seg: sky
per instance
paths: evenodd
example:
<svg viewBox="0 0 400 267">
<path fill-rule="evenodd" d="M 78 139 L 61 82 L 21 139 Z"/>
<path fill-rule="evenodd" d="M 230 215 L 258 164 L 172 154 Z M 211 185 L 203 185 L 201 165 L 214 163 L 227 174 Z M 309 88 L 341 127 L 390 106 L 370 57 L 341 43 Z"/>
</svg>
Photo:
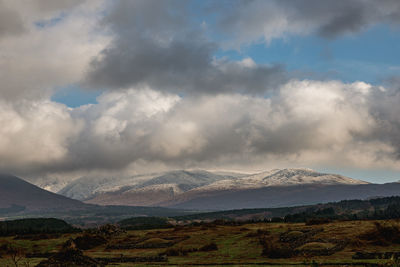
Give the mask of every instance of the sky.
<svg viewBox="0 0 400 267">
<path fill-rule="evenodd" d="M 307 167 L 324 172 L 333 172 L 372 182 L 381 183 L 400 180 L 400 2 L 396 0 L 343 0 L 331 1 L 309 0 L 140 0 L 58 0 L 0 0 L 0 172 L 12 173 L 32 180 L 44 177 L 54 177 L 67 180 L 83 176 L 127 175 L 177 169 L 201 169 L 252 172 L 277 168 Z"/>
</svg>

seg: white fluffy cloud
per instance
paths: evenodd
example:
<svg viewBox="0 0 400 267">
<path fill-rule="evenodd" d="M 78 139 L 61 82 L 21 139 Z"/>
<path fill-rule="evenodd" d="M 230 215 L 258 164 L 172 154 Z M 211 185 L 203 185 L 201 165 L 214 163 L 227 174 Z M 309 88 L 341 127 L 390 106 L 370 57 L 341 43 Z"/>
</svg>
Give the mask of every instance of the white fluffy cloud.
<svg viewBox="0 0 400 267">
<path fill-rule="evenodd" d="M 64 105 L 48 101 L 22 101 L 12 105 L 1 100 L 0 105 L 0 169 L 6 171 L 33 171 L 40 170 L 45 167 L 51 168 L 51 165 L 64 158 L 69 153 L 68 148 L 68 141 L 79 133 L 82 124 L 72 119 L 68 109 Z"/>
<path fill-rule="evenodd" d="M 24 108 L 2 104 L 0 120 L 2 125 L 8 125 L 1 130 L 0 155 L 5 166 L 10 166 L 17 171 L 21 168 L 41 172 L 61 172 L 102 170 L 107 171 L 118 170 L 150 164 L 171 168 L 186 168 L 190 167 L 252 169 L 279 166 L 341 166 L 365 168 L 383 168 L 400 169 L 400 165 L 397 156 L 399 148 L 394 135 L 399 129 L 391 117 L 380 115 L 385 110 L 391 110 L 393 102 L 387 102 L 386 91 L 362 82 L 348 84 L 337 81 L 292 80 L 277 90 L 274 95 L 266 98 L 236 94 L 221 94 L 217 96 L 187 97 L 163 93 L 147 88 L 141 88 L 103 93 L 98 99 L 99 103 L 72 109 L 49 101 L 24 103 Z M 382 128 L 389 123 L 392 128 Z M 378 95 L 384 100 L 376 101 Z"/>
<path fill-rule="evenodd" d="M 14 20 L 19 18 L 21 30 L 12 34 L 8 34 L 0 38 L 0 78 L 1 82 L 0 89 L 0 97 L 13 101 L 23 98 L 38 99 L 50 96 L 58 86 L 64 86 L 79 82 L 84 76 L 90 60 L 109 42 L 109 38 L 100 31 L 95 31 L 98 13 L 102 6 L 101 1 L 97 1 L 97 5 L 91 2 L 83 2 L 78 5 L 76 1 L 56 1 L 58 4 L 50 4 L 54 1 L 7 1 L 1 4 L 14 12 Z M 6 26 L 11 24 L 5 22 Z"/>
</svg>

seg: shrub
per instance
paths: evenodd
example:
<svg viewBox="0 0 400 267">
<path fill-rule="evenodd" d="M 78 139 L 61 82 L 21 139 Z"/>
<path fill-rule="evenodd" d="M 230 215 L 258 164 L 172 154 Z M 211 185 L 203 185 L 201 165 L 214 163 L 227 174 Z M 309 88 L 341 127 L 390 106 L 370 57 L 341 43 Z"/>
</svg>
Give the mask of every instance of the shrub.
<svg viewBox="0 0 400 267">
<path fill-rule="evenodd" d="M 299 248 L 298 249 L 302 251 L 316 251 L 327 250 L 331 249 L 336 246 L 335 245 L 330 243 L 316 242 L 311 242 L 305 244 Z"/>
<path fill-rule="evenodd" d="M 210 243 L 206 245 L 205 245 L 198 250 L 201 251 L 206 252 L 209 251 L 213 251 L 218 250 L 218 247 L 216 243 L 214 242 Z"/>
<path fill-rule="evenodd" d="M 266 257 L 275 259 L 282 258 L 289 258 L 293 256 L 294 256 L 294 251 L 288 247 L 286 246 L 280 246 L 271 242 L 265 242 L 263 245 L 262 256 L 266 256 Z"/>
<path fill-rule="evenodd" d="M 285 234 L 285 239 L 289 241 L 298 240 L 296 239 L 302 238 L 306 235 L 303 232 L 299 231 L 291 231 Z"/>
<path fill-rule="evenodd" d="M 374 223 L 375 228 L 359 236 L 360 239 L 363 239 L 372 242 L 372 244 L 376 245 L 385 246 L 389 245 L 391 243 L 400 244 L 400 229 L 398 225 L 390 224 L 386 224 L 382 225 L 381 223 L 377 222 Z"/>
<path fill-rule="evenodd" d="M 317 225 L 324 224 L 332 222 L 332 220 L 328 218 L 310 218 L 312 219 L 308 219 L 305 224 L 309 226 L 312 225 Z"/>
<path fill-rule="evenodd" d="M 32 218 L 28 219 L 21 219 L 9 221 L 0 221 L 0 236 L 21 235 L 31 234 L 50 233 L 67 233 L 76 232 L 80 230 L 74 228 L 63 220 L 51 218 Z"/>
<path fill-rule="evenodd" d="M 127 230 L 141 230 L 154 229 L 166 228 L 170 228 L 174 227 L 169 222 L 167 218 L 157 217 L 135 217 L 133 218 L 125 219 L 119 222 L 120 227 Z"/>
<path fill-rule="evenodd" d="M 187 251 L 185 249 L 181 248 L 168 248 L 164 253 L 160 253 L 163 255 L 170 256 L 185 256 L 187 255 Z"/>
<path fill-rule="evenodd" d="M 83 250 L 87 250 L 107 243 L 107 241 L 104 237 L 97 235 L 91 235 L 86 233 L 82 236 L 80 236 L 76 238 L 73 240 L 76 245 L 77 248 Z"/>
</svg>

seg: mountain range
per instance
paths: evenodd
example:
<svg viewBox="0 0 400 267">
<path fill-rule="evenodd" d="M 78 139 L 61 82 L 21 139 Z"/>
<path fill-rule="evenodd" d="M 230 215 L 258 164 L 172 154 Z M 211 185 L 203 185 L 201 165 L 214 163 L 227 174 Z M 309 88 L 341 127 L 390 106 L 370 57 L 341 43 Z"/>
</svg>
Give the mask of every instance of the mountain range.
<svg viewBox="0 0 400 267">
<path fill-rule="evenodd" d="M 99 179 L 95 177 L 83 177 L 70 182 L 56 192 L 70 198 L 78 199 L 90 204 L 107 205 L 156 206 L 201 210 L 216 210 L 246 208 L 256 208 L 279 207 L 311 204 L 349 199 L 364 199 L 374 197 L 399 195 L 400 183 L 380 184 L 373 184 L 336 174 L 321 173 L 310 169 L 302 168 L 295 169 L 277 169 L 251 174 L 228 172 L 220 172 L 200 170 L 181 170 L 147 174 L 128 177 L 109 177 Z M 41 184 L 42 187 L 49 187 L 49 184 Z"/>
</svg>

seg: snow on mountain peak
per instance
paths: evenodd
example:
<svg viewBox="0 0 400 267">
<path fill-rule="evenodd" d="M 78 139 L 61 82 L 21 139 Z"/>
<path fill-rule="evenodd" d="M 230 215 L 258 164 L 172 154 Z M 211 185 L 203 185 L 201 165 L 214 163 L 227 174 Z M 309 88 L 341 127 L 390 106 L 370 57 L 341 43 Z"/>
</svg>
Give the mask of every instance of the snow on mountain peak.
<svg viewBox="0 0 400 267">
<path fill-rule="evenodd" d="M 261 188 L 271 186 L 290 186 L 308 184 L 337 185 L 349 185 L 366 184 L 366 182 L 349 178 L 342 175 L 321 173 L 308 168 L 288 168 L 284 169 L 274 169 L 253 174 L 249 174 L 225 172 L 216 172 L 200 170 L 179 170 L 123 177 L 83 177 L 66 184 L 57 192 L 63 195 L 81 200 L 89 200 L 98 201 L 102 204 L 106 203 L 110 204 L 123 203 L 129 199 L 135 199 L 128 203 L 134 203 L 145 204 L 150 201 L 154 204 L 158 198 L 166 199 L 172 197 L 199 192 L 208 192 L 222 190 L 236 190 Z M 59 187 L 56 182 L 50 186 Z M 113 197 L 113 202 L 103 202 L 108 201 Z"/>
<path fill-rule="evenodd" d="M 250 175 L 242 178 L 221 180 L 202 187 L 199 187 L 193 190 L 200 191 L 227 190 L 246 189 L 259 188 L 269 186 L 283 186 L 307 184 L 323 184 L 327 185 L 342 184 L 367 184 L 367 182 L 358 180 L 335 174 L 330 174 L 320 173 L 308 168 L 295 168 L 291 169 L 275 169 L 268 171 Z"/>
</svg>

